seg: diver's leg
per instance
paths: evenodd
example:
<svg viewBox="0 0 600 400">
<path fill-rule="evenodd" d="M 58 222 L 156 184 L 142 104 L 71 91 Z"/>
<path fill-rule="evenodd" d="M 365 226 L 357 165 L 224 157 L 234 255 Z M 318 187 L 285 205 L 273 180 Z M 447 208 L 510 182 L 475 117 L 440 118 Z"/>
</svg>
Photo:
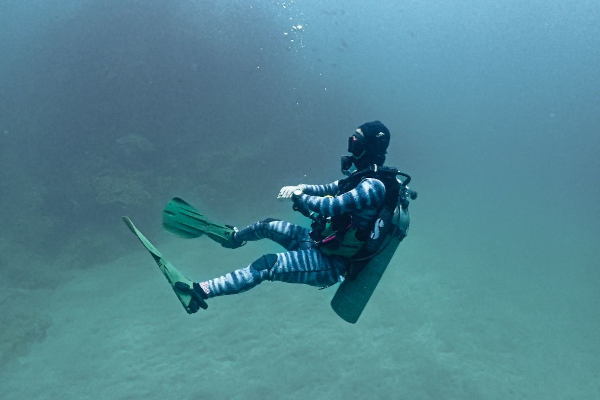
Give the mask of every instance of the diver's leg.
<svg viewBox="0 0 600 400">
<path fill-rule="evenodd" d="M 339 281 L 348 268 L 348 263 L 341 258 L 324 256 L 317 248 L 276 254 L 268 254 L 260 258 L 248 266 L 214 279 L 194 284 L 194 288 L 201 288 L 207 298 L 226 295 L 241 293 L 251 289 L 265 280 L 307 284 L 313 286 L 330 286 Z"/>
<path fill-rule="evenodd" d="M 249 290 L 261 283 L 264 279 L 268 279 L 268 273 L 277 260 L 276 254 L 268 254 L 258 259 L 248 266 L 237 270 L 217 278 L 195 284 L 201 288 L 208 298 L 224 295 L 238 294 Z"/>
<path fill-rule="evenodd" d="M 266 238 L 274 241 L 282 246 L 289 251 L 293 250 L 306 249 L 310 248 L 314 243 L 309 236 L 309 230 L 303 227 L 280 220 L 270 218 L 265 220 L 259 221 L 252 224 L 247 227 L 236 232 L 234 237 L 236 241 L 242 242 L 249 241 L 254 241 Z"/>
<path fill-rule="evenodd" d="M 350 263 L 346 260 L 340 257 L 332 257 L 323 255 L 316 247 L 310 249 L 281 253 L 277 254 L 277 262 L 270 271 L 269 280 L 303 284 L 319 287 L 330 286 L 340 281 L 345 274 L 349 267 Z"/>
</svg>

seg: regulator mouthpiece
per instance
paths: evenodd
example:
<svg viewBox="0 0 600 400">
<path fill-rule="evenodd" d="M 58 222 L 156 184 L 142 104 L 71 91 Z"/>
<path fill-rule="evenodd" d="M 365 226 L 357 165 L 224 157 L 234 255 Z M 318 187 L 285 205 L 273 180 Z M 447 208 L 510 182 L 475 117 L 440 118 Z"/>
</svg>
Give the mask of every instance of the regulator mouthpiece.
<svg viewBox="0 0 600 400">
<path fill-rule="evenodd" d="M 350 175 L 351 173 L 350 168 L 351 170 L 352 166 L 356 160 L 357 159 L 353 156 L 343 155 L 341 158 L 341 170 L 344 175 Z"/>
</svg>

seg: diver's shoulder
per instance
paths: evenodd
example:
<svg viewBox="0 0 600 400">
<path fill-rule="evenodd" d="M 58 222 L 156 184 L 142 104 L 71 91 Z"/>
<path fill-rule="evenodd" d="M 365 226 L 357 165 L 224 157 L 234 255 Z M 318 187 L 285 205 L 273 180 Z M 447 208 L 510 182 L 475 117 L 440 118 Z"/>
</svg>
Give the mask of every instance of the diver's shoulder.
<svg viewBox="0 0 600 400">
<path fill-rule="evenodd" d="M 378 190 L 385 191 L 385 184 L 379 179 L 371 177 L 369 177 L 363 179 L 362 184 L 366 186 L 369 186 L 375 190 Z"/>
</svg>

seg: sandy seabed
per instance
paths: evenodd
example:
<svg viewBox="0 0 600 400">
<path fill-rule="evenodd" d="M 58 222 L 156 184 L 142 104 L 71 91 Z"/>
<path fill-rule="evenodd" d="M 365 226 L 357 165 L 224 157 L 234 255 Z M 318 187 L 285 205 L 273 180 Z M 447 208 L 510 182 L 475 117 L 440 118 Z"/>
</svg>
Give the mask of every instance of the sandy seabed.
<svg viewBox="0 0 600 400">
<path fill-rule="evenodd" d="M 475 274 L 470 277 L 440 268 L 448 262 L 443 255 L 426 255 L 425 244 L 407 241 L 400 248 L 403 260 L 397 255 L 359 322 L 353 326 L 339 319 L 328 305 L 335 288 L 319 291 L 314 288 L 269 281 L 246 293 L 210 300 L 209 309 L 190 316 L 186 314 L 148 254 L 132 236 L 132 254 L 108 264 L 66 273 L 58 288 L 4 289 L 0 309 L 3 321 L 0 398 L 8 399 L 301 399 L 600 399 L 598 320 L 589 325 L 583 313 L 574 313 L 575 300 L 557 300 L 550 290 L 531 290 L 516 282 L 486 282 Z M 192 279 L 206 280 L 247 264 L 266 252 L 278 251 L 272 243 L 255 243 L 234 251 L 225 250 L 203 238 L 197 241 L 171 240 L 159 244 L 162 254 Z"/>
</svg>

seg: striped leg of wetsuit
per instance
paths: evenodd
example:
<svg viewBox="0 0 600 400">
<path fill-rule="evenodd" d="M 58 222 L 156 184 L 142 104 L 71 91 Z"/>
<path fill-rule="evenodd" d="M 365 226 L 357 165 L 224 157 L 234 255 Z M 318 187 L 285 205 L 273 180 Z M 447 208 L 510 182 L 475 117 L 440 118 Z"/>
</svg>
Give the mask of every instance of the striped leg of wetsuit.
<svg viewBox="0 0 600 400">
<path fill-rule="evenodd" d="M 324 255 L 321 251 L 316 248 L 310 249 L 286 252 L 277 254 L 277 261 L 269 273 L 269 280 L 276 281 L 281 281 L 291 283 L 306 284 L 312 286 L 320 287 L 333 285 L 340 280 L 340 277 L 344 275 L 350 263 L 339 257 L 329 257 Z"/>
<path fill-rule="evenodd" d="M 251 289 L 265 280 L 305 284 L 319 287 L 332 285 L 338 282 L 348 267 L 348 262 L 341 258 L 324 256 L 317 248 L 308 249 L 275 254 L 267 254 L 248 266 L 218 278 L 199 283 L 201 287 L 209 298 L 224 295 L 237 294 Z"/>
<path fill-rule="evenodd" d="M 309 237 L 309 230 L 303 227 L 280 220 L 270 219 L 256 222 L 237 232 L 235 235 L 236 240 L 241 241 L 255 241 L 266 238 L 274 241 L 282 246 L 287 250 L 309 249 L 313 244 L 313 240 Z"/>
</svg>

